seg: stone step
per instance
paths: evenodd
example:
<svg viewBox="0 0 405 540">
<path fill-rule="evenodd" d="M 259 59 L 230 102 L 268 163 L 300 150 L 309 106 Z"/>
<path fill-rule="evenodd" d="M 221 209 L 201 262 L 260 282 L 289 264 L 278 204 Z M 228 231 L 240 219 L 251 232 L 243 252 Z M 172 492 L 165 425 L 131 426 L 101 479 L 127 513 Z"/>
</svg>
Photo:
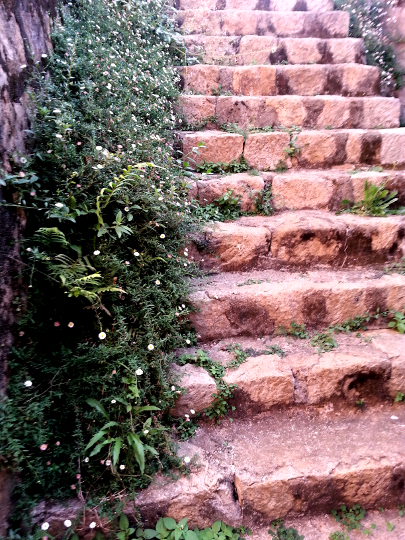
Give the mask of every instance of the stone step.
<svg viewBox="0 0 405 540">
<path fill-rule="evenodd" d="M 333 11 L 334 7 L 334 0 L 196 0 L 176 0 L 176 9 L 183 10 L 201 9 L 220 10 L 226 10 L 230 9 L 245 10 L 278 11 L 311 11 L 320 12 Z"/>
<path fill-rule="evenodd" d="M 179 106 L 183 112 L 186 121 L 191 124 L 200 122 L 210 117 L 217 116 L 217 125 L 236 124 L 243 129 L 248 127 L 265 128 L 280 126 L 288 127 L 295 126 L 311 129 L 387 129 L 399 127 L 400 107 L 400 99 L 381 97 L 367 97 L 363 98 L 334 96 L 299 96 L 291 95 L 262 97 L 252 96 L 243 97 L 235 96 L 221 96 L 217 97 L 193 95 L 181 95 L 179 102 Z"/>
<path fill-rule="evenodd" d="M 296 151 L 292 159 L 286 157 L 290 147 L 290 136 L 284 132 L 256 133 L 250 134 L 246 141 L 242 135 L 220 131 L 180 132 L 179 137 L 184 155 L 193 159 L 196 163 L 190 162 L 190 167 L 202 162 L 227 163 L 244 158 L 252 168 L 262 171 L 269 171 L 279 169 L 284 170 L 288 167 L 307 169 L 329 168 L 339 166 L 355 167 L 362 165 L 376 165 L 388 168 L 394 166 L 398 169 L 405 169 L 405 128 L 391 129 L 362 130 L 358 129 L 303 131 L 296 136 L 294 143 Z M 199 156 L 192 151 L 202 142 L 205 146 L 198 149 Z"/>
<path fill-rule="evenodd" d="M 405 411 L 401 406 L 386 405 L 379 409 L 336 411 L 332 408 L 305 409 L 292 412 L 276 411 L 254 418 L 243 418 L 205 426 L 199 429 L 192 443 L 182 443 L 179 455 L 192 457 L 199 456 L 191 467 L 191 474 L 173 483 L 160 476 L 153 485 L 137 496 L 136 503 L 146 524 L 155 523 L 160 508 L 165 508 L 165 514 L 178 520 L 186 516 L 192 516 L 189 525 L 203 527 L 215 519 L 247 526 L 268 526 L 271 520 L 278 518 L 318 515 L 328 513 L 346 503 L 350 507 L 358 503 L 367 508 L 395 508 L 404 501 L 405 460 L 404 439 Z"/>
<path fill-rule="evenodd" d="M 200 284 L 197 291 L 192 295 L 192 303 L 198 311 L 189 317 L 202 342 L 242 336 L 264 336 L 271 335 L 281 326 L 288 328 L 292 320 L 313 329 L 320 330 L 359 315 L 376 312 L 378 308 L 383 311 L 391 308 L 396 310 L 403 309 L 405 302 L 405 275 L 385 275 L 379 270 L 346 270 L 342 269 L 338 271 L 324 270 L 290 273 L 272 270 L 243 273 L 227 273 L 210 277 L 210 282 Z M 386 320 L 382 320 L 381 324 L 386 326 Z"/>
<path fill-rule="evenodd" d="M 182 89 L 186 93 L 209 95 L 260 96 L 282 96 L 286 95 L 307 96 L 334 95 L 352 97 L 380 96 L 380 79 L 379 68 L 357 64 L 325 65 L 312 65 L 246 66 L 229 66 L 199 65 L 179 67 Z"/>
<path fill-rule="evenodd" d="M 336 38 L 348 38 L 349 26 L 349 13 L 342 11 L 332 11 L 323 13 L 307 12 L 276 12 L 244 10 L 234 10 L 212 11 L 208 9 L 198 9 L 194 10 L 178 11 L 177 22 L 185 34 L 200 34 L 220 36 L 251 35 L 300 38 L 313 37 L 325 39 Z"/>
<path fill-rule="evenodd" d="M 315 210 L 285 211 L 269 217 L 261 216 L 242 217 L 232 222 L 209 224 L 197 239 L 195 248 L 189 253 L 206 271 L 241 272 L 253 269 L 306 268 L 325 267 L 346 268 L 370 265 L 381 265 L 400 261 L 405 255 L 405 216 L 373 217 L 366 217 L 349 214 L 338 215 Z"/>
<path fill-rule="evenodd" d="M 262 196 L 263 192 L 271 192 L 272 196 L 271 205 L 274 210 L 315 210 L 336 211 L 342 208 L 341 201 L 346 200 L 356 202 L 364 199 L 364 193 L 365 183 L 376 185 L 384 185 L 389 192 L 397 191 L 398 201 L 392 207 L 405 206 L 405 173 L 388 170 L 381 172 L 370 170 L 348 172 L 334 169 L 330 170 L 315 170 L 291 171 L 279 174 L 275 173 L 264 173 L 260 176 L 247 173 L 240 173 L 223 176 L 219 175 L 197 175 L 190 197 L 197 200 L 201 206 L 209 205 L 231 190 L 234 196 L 240 197 L 241 211 L 246 212 L 256 212 L 256 205 L 257 197 Z"/>
<path fill-rule="evenodd" d="M 393 330 L 376 330 L 362 333 L 361 340 L 353 334 L 333 334 L 337 347 L 331 351 L 319 354 L 317 346 L 311 346 L 309 340 L 286 337 L 264 338 L 257 340 L 238 337 L 238 343 L 248 356 L 243 364 L 236 368 L 227 368 L 224 379 L 228 385 L 236 385 L 231 403 L 236 409 L 234 415 L 239 417 L 271 410 L 275 407 L 291 407 L 304 404 L 317 405 L 324 403 L 334 403 L 340 409 L 345 406 L 355 406 L 356 401 L 363 399 L 370 406 L 387 399 L 394 400 L 400 391 L 405 392 L 405 336 Z M 178 417 L 190 414 L 191 409 L 201 413 L 213 403 L 216 387 L 214 379 L 202 368 L 191 363 L 181 367 L 175 365 L 171 374 L 173 383 L 186 390 L 177 400 L 172 415 Z M 211 359 L 226 365 L 235 358 L 229 350 L 235 343 L 233 339 L 225 339 L 217 343 L 205 345 L 204 349 Z M 272 353 L 276 346 L 282 356 Z M 186 350 L 192 355 L 196 348 Z"/>
<path fill-rule="evenodd" d="M 201 63 L 208 64 L 228 65 L 277 64 L 284 62 L 290 64 L 336 64 L 355 63 L 366 64 L 364 45 L 362 39 L 352 38 L 331 39 L 309 38 L 279 38 L 272 36 L 258 36 L 252 35 L 242 36 L 221 36 L 185 35 L 184 40 L 189 56 L 196 56 Z"/>
</svg>

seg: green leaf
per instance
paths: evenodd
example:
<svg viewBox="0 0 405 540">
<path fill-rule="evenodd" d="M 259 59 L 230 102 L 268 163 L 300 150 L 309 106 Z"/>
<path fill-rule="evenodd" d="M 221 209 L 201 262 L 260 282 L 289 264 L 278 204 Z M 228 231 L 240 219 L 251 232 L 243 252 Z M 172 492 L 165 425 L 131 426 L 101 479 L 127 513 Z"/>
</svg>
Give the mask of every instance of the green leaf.
<svg viewBox="0 0 405 540">
<path fill-rule="evenodd" d="M 106 433 L 102 431 L 100 431 L 95 435 L 93 437 L 88 444 L 85 449 L 86 450 L 89 448 L 98 441 L 104 436 L 106 435 Z"/>
<path fill-rule="evenodd" d="M 191 530 L 186 531 L 185 540 L 198 540 L 198 536 Z"/>
<path fill-rule="evenodd" d="M 110 421 L 110 418 L 103 405 L 98 401 L 92 398 L 90 398 L 86 399 L 86 401 L 89 405 L 95 408 L 104 415 L 107 420 Z"/>
<path fill-rule="evenodd" d="M 116 534 L 116 535 L 118 539 L 119 540 L 126 540 L 126 533 L 123 531 L 121 531 Z"/>
<path fill-rule="evenodd" d="M 169 530 L 174 530 L 176 527 L 176 522 L 173 518 L 167 517 L 166 516 L 163 520 L 165 527 Z"/>
<path fill-rule="evenodd" d="M 167 532 L 167 529 L 164 524 L 163 518 L 160 518 L 157 523 L 156 526 L 156 530 L 159 534 L 163 534 Z"/>
<path fill-rule="evenodd" d="M 127 438 L 130 445 L 134 449 L 134 453 L 142 474 L 143 474 L 145 466 L 144 447 L 143 443 L 141 441 L 137 435 L 133 433 L 129 433 Z"/>
<path fill-rule="evenodd" d="M 126 531 L 129 527 L 129 521 L 126 515 L 125 514 L 121 514 L 119 522 L 120 529 L 124 531 Z"/>
<path fill-rule="evenodd" d="M 221 527 L 221 521 L 217 521 L 215 522 L 214 522 L 212 526 L 212 530 L 216 533 L 218 533 L 220 531 Z"/>
<path fill-rule="evenodd" d="M 145 407 L 134 408 L 134 412 L 136 413 L 140 413 L 146 411 L 158 411 L 161 409 L 154 406 L 143 406 Z"/>
<path fill-rule="evenodd" d="M 122 444 L 122 440 L 121 437 L 117 437 L 113 449 L 113 455 L 112 453 L 113 461 L 113 465 L 115 466 L 119 459 L 120 452 Z"/>
<path fill-rule="evenodd" d="M 144 540 L 149 540 L 156 537 L 158 533 L 157 532 L 156 530 L 150 529 L 146 529 L 144 532 L 143 537 L 146 539 Z"/>
</svg>

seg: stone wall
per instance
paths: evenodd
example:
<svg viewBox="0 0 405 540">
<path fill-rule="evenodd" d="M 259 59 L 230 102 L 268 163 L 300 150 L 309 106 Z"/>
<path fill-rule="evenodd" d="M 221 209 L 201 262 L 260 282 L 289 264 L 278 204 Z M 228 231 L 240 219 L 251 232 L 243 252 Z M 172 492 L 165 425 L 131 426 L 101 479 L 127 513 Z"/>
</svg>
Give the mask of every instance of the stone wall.
<svg viewBox="0 0 405 540">
<path fill-rule="evenodd" d="M 27 111 L 26 79 L 30 69 L 51 47 L 50 34 L 50 15 L 55 17 L 57 0 L 0 0 L 0 167 L 8 173 L 11 169 L 10 155 L 24 154 L 25 149 L 25 131 L 29 126 Z M 18 239 L 24 224 L 24 214 L 0 205 L 0 395 L 6 391 L 7 374 L 6 359 L 13 342 L 13 328 L 15 324 L 18 306 L 16 297 L 21 295 L 21 284 L 18 276 L 20 267 Z M 12 488 L 12 481 L 6 470 L 1 470 L 0 475 L 0 538 L 6 532 L 10 493 Z M 0 189 L 0 200 L 11 200 L 11 194 L 4 187 Z M 23 64 L 28 67 L 22 69 Z"/>
</svg>

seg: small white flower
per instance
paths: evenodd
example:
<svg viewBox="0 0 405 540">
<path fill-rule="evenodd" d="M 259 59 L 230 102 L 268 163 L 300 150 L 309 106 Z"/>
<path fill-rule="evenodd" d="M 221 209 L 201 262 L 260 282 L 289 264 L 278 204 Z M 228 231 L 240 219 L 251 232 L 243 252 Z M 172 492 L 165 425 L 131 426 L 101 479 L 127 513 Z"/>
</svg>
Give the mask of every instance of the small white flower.
<svg viewBox="0 0 405 540">
<path fill-rule="evenodd" d="M 394 415 L 390 417 L 392 420 L 398 420 L 398 417 Z"/>
<path fill-rule="evenodd" d="M 98 163 L 97 168 L 101 170 L 102 168 L 103 170 L 104 166 L 100 164 L 99 165 Z"/>
<path fill-rule="evenodd" d="M 89 458 L 87 456 L 84 460 L 85 463 L 88 463 L 89 462 Z"/>
<path fill-rule="evenodd" d="M 186 341 L 187 344 L 190 344 L 191 342 L 188 338 Z"/>
<path fill-rule="evenodd" d="M 60 208 L 62 208 L 64 206 L 63 203 L 57 203 L 56 202 L 55 207 Z"/>
<path fill-rule="evenodd" d="M 106 460 L 105 464 L 106 466 L 110 466 L 111 464 L 111 460 Z"/>
<path fill-rule="evenodd" d="M 120 465 L 119 469 L 120 467 L 120 470 L 124 470 L 125 469 L 125 465 Z"/>
<path fill-rule="evenodd" d="M 55 133 L 55 137 L 61 139 L 63 136 L 61 134 L 57 133 L 56 135 Z"/>
<path fill-rule="evenodd" d="M 153 344 L 149 344 L 148 346 L 148 350 L 154 350 L 154 345 Z"/>
<path fill-rule="evenodd" d="M 61 112 L 61 110 L 59 109 L 55 109 L 54 108 L 53 113 L 58 114 L 62 113 Z"/>
<path fill-rule="evenodd" d="M 142 432 L 146 435 L 149 433 L 149 429 L 148 431 L 147 429 Z"/>
<path fill-rule="evenodd" d="M 171 386 L 171 391 L 175 391 L 176 390 L 175 386 Z"/>
<path fill-rule="evenodd" d="M 184 459 L 184 461 L 187 465 L 191 460 L 190 457 L 186 456 Z"/>
<path fill-rule="evenodd" d="M 95 522 L 91 522 L 89 526 L 90 529 L 92 529 L 96 527 L 96 523 Z"/>
<path fill-rule="evenodd" d="M 183 415 L 187 418 L 189 418 L 189 415 L 187 414 Z"/>
<path fill-rule="evenodd" d="M 31 387 L 32 385 L 32 381 L 28 380 L 24 382 L 24 386 L 27 387 Z"/>
<path fill-rule="evenodd" d="M 68 519 L 64 521 L 65 528 L 66 527 L 71 527 L 72 524 L 71 520 Z"/>
<path fill-rule="evenodd" d="M 276 53 L 277 49 L 277 47 L 273 47 L 272 49 L 271 47 L 271 52 L 272 54 Z"/>
<path fill-rule="evenodd" d="M 195 410 L 191 409 L 190 412 L 190 413 L 194 415 L 195 414 Z"/>
<path fill-rule="evenodd" d="M 24 64 L 20 66 L 20 69 L 23 69 L 27 67 L 28 66 Z"/>
<path fill-rule="evenodd" d="M 156 280 L 155 283 L 156 285 L 160 285 L 161 282 L 158 280 Z"/>
<path fill-rule="evenodd" d="M 100 146 L 96 146 L 96 150 L 101 151 L 102 149 L 102 147 Z"/>
<path fill-rule="evenodd" d="M 46 54 L 42 54 L 41 57 L 43 58 L 47 58 L 48 55 Z"/>
<path fill-rule="evenodd" d="M 49 529 L 49 525 L 50 526 L 48 522 L 44 522 L 41 526 L 41 530 L 45 531 Z"/>
<path fill-rule="evenodd" d="M 116 402 L 116 400 L 114 399 L 110 401 L 112 402 L 110 403 L 115 404 Z"/>
<path fill-rule="evenodd" d="M 165 237 L 164 233 L 163 235 L 162 233 L 160 236 L 161 239 L 164 239 Z"/>
<path fill-rule="evenodd" d="M 20 160 L 20 162 L 24 164 L 27 163 L 27 159 L 25 157 L 21 157 Z"/>
<path fill-rule="evenodd" d="M 136 375 L 141 376 L 143 374 L 143 370 L 139 368 L 136 370 Z"/>
<path fill-rule="evenodd" d="M 182 304 L 182 308 L 185 308 L 185 306 L 186 305 Z"/>
<path fill-rule="evenodd" d="M 134 255 L 135 257 L 139 257 L 140 256 L 139 252 L 135 251 L 134 250 Z"/>
<path fill-rule="evenodd" d="M 104 340 L 106 338 L 106 334 L 104 332 L 100 332 L 98 335 L 99 339 Z"/>
<path fill-rule="evenodd" d="M 100 252 L 101 251 L 97 250 L 92 253 L 97 256 L 98 254 L 99 256 Z"/>
<path fill-rule="evenodd" d="M 129 207 L 125 207 L 124 209 L 127 213 L 129 211 Z"/>
</svg>

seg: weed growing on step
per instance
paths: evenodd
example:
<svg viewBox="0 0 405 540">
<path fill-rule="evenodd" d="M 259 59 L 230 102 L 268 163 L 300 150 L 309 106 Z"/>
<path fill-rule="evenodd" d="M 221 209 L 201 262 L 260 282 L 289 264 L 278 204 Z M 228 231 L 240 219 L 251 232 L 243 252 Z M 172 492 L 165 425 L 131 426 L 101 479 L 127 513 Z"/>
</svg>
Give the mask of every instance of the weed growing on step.
<svg viewBox="0 0 405 540">
<path fill-rule="evenodd" d="M 403 258 L 402 258 L 400 262 L 391 264 L 391 265 L 384 270 L 386 274 L 396 273 L 400 274 L 405 275 L 405 257 Z"/>
<path fill-rule="evenodd" d="M 405 506 L 404 504 L 400 504 L 399 506 L 398 504 L 398 513 L 399 517 L 403 517 L 405 514 Z M 405 398 L 405 395 L 404 396 Z"/>
<path fill-rule="evenodd" d="M 355 504 L 352 508 L 348 508 L 346 505 L 341 505 L 340 510 L 332 510 L 332 515 L 338 523 L 341 523 L 349 532 L 353 530 L 358 530 L 362 532 L 366 535 L 370 535 L 375 528 L 376 528 L 376 524 L 371 524 L 370 529 L 363 529 L 361 524 L 361 520 L 365 517 L 366 511 L 360 504 Z"/>
<path fill-rule="evenodd" d="M 261 284 L 267 281 L 268 282 L 270 282 L 270 280 L 263 280 L 257 279 L 259 280 L 251 279 L 251 278 L 242 283 L 237 285 L 238 287 L 254 285 L 259 284 Z"/>
<path fill-rule="evenodd" d="M 234 174 L 248 171 L 249 167 L 243 158 L 239 161 L 234 160 L 229 163 L 216 162 L 218 163 L 204 161 L 196 165 L 196 173 L 217 174 Z"/>
<path fill-rule="evenodd" d="M 364 399 L 360 399 L 355 402 L 356 407 L 360 410 L 363 411 L 365 406 L 365 401 Z"/>
<path fill-rule="evenodd" d="M 274 214 L 275 210 L 273 206 L 273 197 L 271 189 L 265 189 L 259 193 L 256 199 L 255 205 L 256 209 L 256 213 L 260 215 L 265 215 L 269 216 Z"/>
<path fill-rule="evenodd" d="M 405 314 L 401 312 L 396 312 L 392 309 L 391 312 L 389 312 L 393 314 L 393 319 L 388 325 L 388 327 L 397 330 L 400 334 L 404 334 L 405 332 Z"/>
<path fill-rule="evenodd" d="M 272 540 L 304 540 L 304 536 L 299 534 L 297 530 L 291 527 L 287 528 L 285 526 L 283 520 L 279 519 L 272 522 L 268 531 L 268 534 L 271 536 Z"/>
<path fill-rule="evenodd" d="M 234 190 L 230 189 L 218 199 L 214 200 L 214 202 L 206 206 L 202 206 L 196 201 L 191 201 L 191 208 L 193 215 L 203 221 L 218 221 L 223 222 L 229 220 L 234 220 L 242 215 L 240 202 L 241 200 L 241 195 L 233 195 Z"/>
<path fill-rule="evenodd" d="M 394 524 L 390 523 L 392 522 L 386 521 L 387 530 L 391 532 L 392 531 L 393 531 L 395 527 Z"/>
<path fill-rule="evenodd" d="M 349 536 L 344 532 L 340 532 L 336 531 L 336 532 L 331 533 L 329 537 L 329 540 L 350 540 Z"/>
<path fill-rule="evenodd" d="M 309 335 L 304 324 L 301 325 L 295 322 L 296 321 L 291 321 L 290 326 L 286 331 L 286 332 L 289 336 L 296 337 L 300 339 L 308 339 Z"/>
<path fill-rule="evenodd" d="M 232 360 L 227 363 L 227 367 L 235 369 L 239 367 L 242 363 L 246 362 L 248 355 L 242 348 L 240 344 L 236 343 L 232 343 L 234 344 L 231 344 L 226 347 L 226 351 L 231 352 L 234 354 L 234 360 Z"/>
<path fill-rule="evenodd" d="M 397 191 L 390 192 L 385 189 L 385 184 L 379 185 L 369 184 L 366 180 L 364 190 L 364 196 L 363 200 L 356 202 L 352 202 L 346 199 L 342 201 L 342 205 L 346 208 L 337 213 L 349 213 L 367 216 L 386 216 L 395 213 L 404 213 L 401 209 L 393 211 L 388 209 L 390 206 L 398 200 L 397 195 Z"/>
<path fill-rule="evenodd" d="M 218 116 L 214 115 L 204 117 L 197 121 L 193 123 L 189 123 L 185 120 L 181 119 L 179 121 L 178 129 L 181 129 L 185 131 L 200 131 L 204 129 L 208 124 L 217 124 L 218 120 Z"/>
<path fill-rule="evenodd" d="M 281 357 L 285 356 L 285 351 L 276 345 L 271 345 L 273 346 L 266 346 L 266 349 L 262 350 L 256 350 L 252 348 L 249 348 L 245 349 L 245 353 L 250 357 L 255 357 L 265 355 L 277 355 Z"/>
<path fill-rule="evenodd" d="M 334 337 L 332 332 L 325 332 L 323 333 L 315 333 L 311 339 L 310 344 L 314 347 L 318 347 L 318 352 L 319 354 L 330 351 L 339 346 L 334 338 Z"/>
<path fill-rule="evenodd" d="M 138 529 L 135 537 L 149 540 L 156 538 L 163 540 L 244 540 L 241 536 L 243 534 L 252 534 L 250 530 L 241 528 L 235 529 L 220 521 L 213 523 L 212 527 L 207 527 L 202 530 L 195 528 L 192 530 L 187 527 L 187 518 L 185 518 L 178 523 L 172 518 L 161 518 L 157 523 L 155 529 Z M 119 540 L 127 540 L 127 539 L 118 537 Z"/>
<path fill-rule="evenodd" d="M 401 392 L 398 392 L 397 396 L 396 396 L 394 401 L 397 402 L 405 401 L 405 394 Z"/>
</svg>

